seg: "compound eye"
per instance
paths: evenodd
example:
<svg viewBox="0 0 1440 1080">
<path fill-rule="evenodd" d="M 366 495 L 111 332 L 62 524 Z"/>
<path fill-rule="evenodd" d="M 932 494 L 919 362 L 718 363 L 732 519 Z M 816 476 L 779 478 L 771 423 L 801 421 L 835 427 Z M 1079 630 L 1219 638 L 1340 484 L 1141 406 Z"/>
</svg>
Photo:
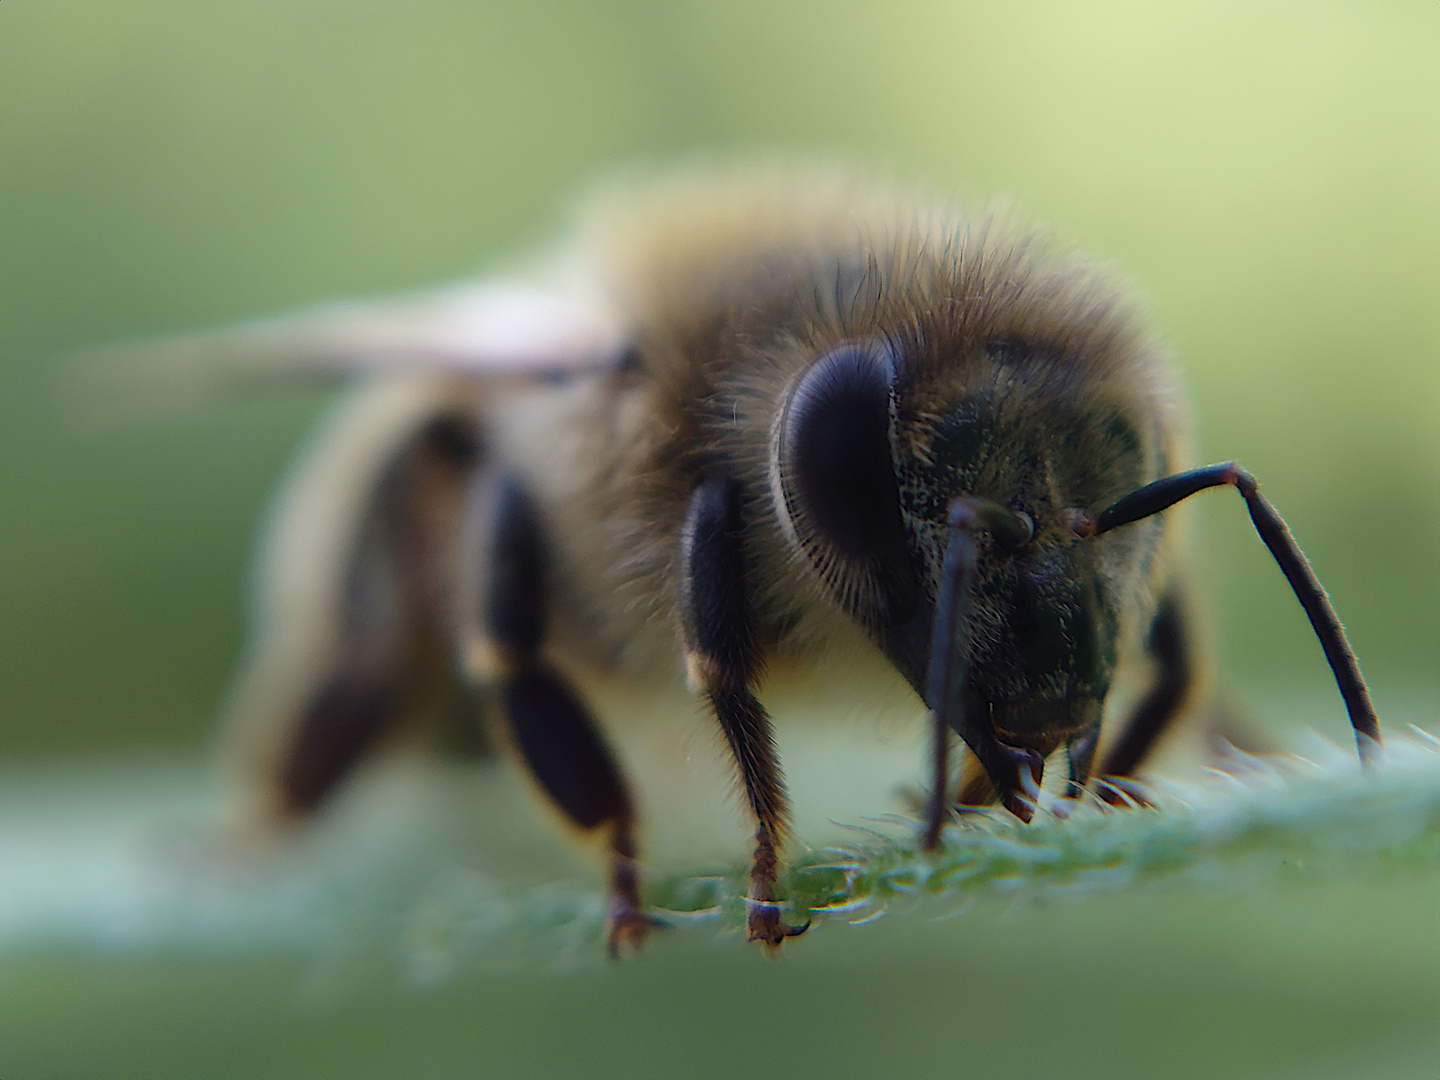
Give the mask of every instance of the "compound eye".
<svg viewBox="0 0 1440 1080">
<path fill-rule="evenodd" d="M 853 343 L 836 349 L 818 360 L 798 382 L 785 408 L 779 449 L 786 507 L 801 536 L 808 541 L 818 532 L 840 556 L 882 569 L 905 554 L 898 492 L 890 446 L 890 397 L 895 371 L 889 352 Z M 807 542 L 813 557 L 828 561 Z"/>
</svg>

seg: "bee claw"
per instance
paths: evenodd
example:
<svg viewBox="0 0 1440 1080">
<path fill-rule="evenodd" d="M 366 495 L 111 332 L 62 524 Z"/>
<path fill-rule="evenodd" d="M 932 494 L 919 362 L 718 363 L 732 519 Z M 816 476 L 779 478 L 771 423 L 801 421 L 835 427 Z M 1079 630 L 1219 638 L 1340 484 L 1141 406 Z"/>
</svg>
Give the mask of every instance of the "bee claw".
<svg viewBox="0 0 1440 1080">
<path fill-rule="evenodd" d="M 753 942 L 758 941 L 768 955 L 777 956 L 781 946 L 786 939 L 802 936 L 810 927 L 813 920 L 807 919 L 804 924 L 797 926 L 787 925 L 781 918 L 778 908 L 766 905 L 753 905 L 747 918 L 748 940 Z"/>
<path fill-rule="evenodd" d="M 652 930 L 668 929 L 670 925 L 663 920 L 647 914 L 626 902 L 621 902 L 613 909 L 609 920 L 607 938 L 607 950 L 612 959 L 620 960 L 626 948 L 635 953 L 642 951 Z"/>
</svg>

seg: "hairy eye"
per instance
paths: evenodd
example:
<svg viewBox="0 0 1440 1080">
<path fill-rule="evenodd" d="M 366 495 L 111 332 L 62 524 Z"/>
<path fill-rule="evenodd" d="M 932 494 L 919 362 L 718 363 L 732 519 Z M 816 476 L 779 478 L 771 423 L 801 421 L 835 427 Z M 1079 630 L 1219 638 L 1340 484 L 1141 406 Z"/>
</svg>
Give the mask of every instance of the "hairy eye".
<svg viewBox="0 0 1440 1080">
<path fill-rule="evenodd" d="M 846 345 L 824 356 L 805 374 L 793 392 L 784 412 L 780 447 L 787 506 L 844 557 L 867 562 L 884 574 L 905 557 L 904 537 L 889 438 L 889 407 L 894 368 L 890 354 L 860 345 Z"/>
</svg>

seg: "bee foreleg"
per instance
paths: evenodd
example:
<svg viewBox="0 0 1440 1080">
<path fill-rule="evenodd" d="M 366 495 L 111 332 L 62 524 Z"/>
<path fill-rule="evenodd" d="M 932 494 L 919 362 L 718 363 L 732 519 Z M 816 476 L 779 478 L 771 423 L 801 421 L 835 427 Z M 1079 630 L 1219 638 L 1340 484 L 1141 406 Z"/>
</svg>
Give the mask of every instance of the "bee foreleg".
<svg viewBox="0 0 1440 1080">
<path fill-rule="evenodd" d="M 711 479 L 700 484 L 691 495 L 681 535 L 681 617 L 689 680 L 704 694 L 727 741 L 738 768 L 748 806 L 757 824 L 747 900 L 747 935 L 771 951 L 806 928 L 785 925 L 775 898 L 780 845 L 788 829 L 788 803 L 769 718 L 752 691 L 761 669 L 755 621 L 747 586 L 739 485 L 729 479 Z"/>
<path fill-rule="evenodd" d="M 656 921 L 645 915 L 641 904 L 635 812 L 627 783 L 604 736 L 582 700 L 561 674 L 539 657 L 545 631 L 545 558 L 541 527 L 530 500 L 517 481 L 503 478 L 494 490 L 483 490 L 470 522 L 491 529 L 480 604 L 481 628 L 494 659 L 498 695 L 513 746 L 546 796 L 569 821 L 586 832 L 607 828 L 611 905 L 607 945 L 616 956 L 624 945 L 639 947 Z"/>
</svg>

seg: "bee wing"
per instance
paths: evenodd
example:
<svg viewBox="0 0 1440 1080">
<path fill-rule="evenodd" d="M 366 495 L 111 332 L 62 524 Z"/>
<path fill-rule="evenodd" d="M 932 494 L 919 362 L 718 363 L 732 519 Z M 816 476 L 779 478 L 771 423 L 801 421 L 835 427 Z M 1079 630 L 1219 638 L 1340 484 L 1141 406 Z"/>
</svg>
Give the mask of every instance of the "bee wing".
<svg viewBox="0 0 1440 1080">
<path fill-rule="evenodd" d="M 331 303 L 292 315 L 253 321 L 228 328 L 93 350 L 78 356 L 65 395 L 81 427 L 108 427 L 130 419 L 222 401 L 327 385 L 353 375 L 451 375 L 489 383 L 553 381 L 615 365 L 625 350 L 618 322 L 605 305 L 574 290 L 485 280 L 402 297 Z"/>
</svg>

